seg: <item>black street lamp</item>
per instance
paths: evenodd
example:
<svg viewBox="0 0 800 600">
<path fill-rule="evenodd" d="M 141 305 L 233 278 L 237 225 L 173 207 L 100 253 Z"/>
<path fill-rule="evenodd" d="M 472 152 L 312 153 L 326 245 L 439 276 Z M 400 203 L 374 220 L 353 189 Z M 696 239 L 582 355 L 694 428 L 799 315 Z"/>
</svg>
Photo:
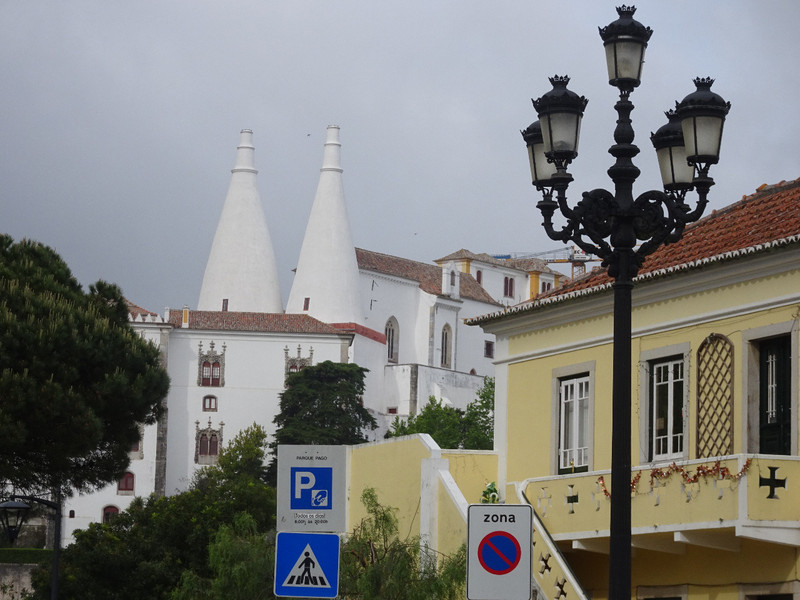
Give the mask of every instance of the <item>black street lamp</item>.
<svg viewBox="0 0 800 600">
<path fill-rule="evenodd" d="M 574 208 L 567 203 L 566 191 L 573 178 L 566 169 L 577 156 L 581 120 L 587 100 L 567 89 L 569 77 L 551 77 L 552 90 L 533 102 L 540 120 L 522 131 L 529 153 L 533 185 L 542 192 L 542 200 L 536 204 L 544 218 L 544 229 L 552 240 L 573 243 L 586 252 L 600 257 L 614 283 L 611 492 L 609 584 L 609 599 L 616 600 L 631 598 L 631 295 L 634 279 L 646 257 L 660 246 L 679 240 L 686 225 L 698 220 L 706 207 L 708 191 L 714 182 L 708 174 L 710 166 L 717 163 L 724 121 L 731 105 L 711 90 L 712 78 L 695 79 L 697 90 L 676 104 L 676 109 L 667 113 L 669 123 L 650 136 L 658 156 L 664 190 L 649 190 L 634 198 L 632 187 L 640 172 L 631 159 L 638 154 L 630 115 L 634 107 L 628 96 L 640 84 L 644 53 L 653 30 L 634 20 L 635 6 L 617 7 L 618 19 L 599 31 L 606 50 L 609 83 L 619 89 L 619 99 L 615 106 L 618 117 L 613 146 L 607 151 L 617 160 L 607 171 L 614 184 L 614 193 L 599 188 L 585 193 Z M 699 196 L 694 210 L 685 203 L 686 193 L 693 188 Z M 554 227 L 553 216 L 557 208 L 567 223 L 559 230 Z"/>
<path fill-rule="evenodd" d="M 19 535 L 19 531 L 26 521 L 30 505 L 15 499 L 11 499 L 0 503 L 0 521 L 9 541 L 13 543 Z"/>
<path fill-rule="evenodd" d="M 50 596 L 51 600 L 57 600 L 59 593 L 59 564 L 61 541 L 62 509 L 60 499 L 60 493 L 56 492 L 54 501 L 34 496 L 11 495 L 8 500 L 0 503 L 0 521 L 10 542 L 14 542 L 26 520 L 30 506 L 27 502 L 38 503 L 54 510 L 54 532 L 53 553 L 51 569 L 51 583 Z"/>
</svg>

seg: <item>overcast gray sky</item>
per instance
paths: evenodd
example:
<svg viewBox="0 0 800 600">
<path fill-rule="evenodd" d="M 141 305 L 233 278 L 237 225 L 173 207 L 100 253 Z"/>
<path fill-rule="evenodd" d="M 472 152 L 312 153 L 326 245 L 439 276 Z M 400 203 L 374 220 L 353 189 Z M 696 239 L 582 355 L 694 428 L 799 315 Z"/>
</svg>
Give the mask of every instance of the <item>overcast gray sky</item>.
<svg viewBox="0 0 800 600">
<path fill-rule="evenodd" d="M 0 4 L 0 71 L 3 93 L 0 114 L 0 202 L 3 232 L 44 242 L 57 250 L 85 286 L 100 278 L 118 283 L 132 301 L 159 312 L 166 306 L 196 305 L 205 264 L 228 184 L 241 128 L 254 130 L 260 189 L 287 296 L 319 174 L 327 124 L 340 124 L 345 188 L 354 242 L 361 247 L 426 262 L 464 247 L 476 252 L 535 252 L 561 247 L 544 236 L 519 131 L 536 118 L 529 100 L 549 90 L 548 75 L 570 75 L 570 88 L 589 98 L 571 192 L 573 202 L 586 190 L 612 185 L 605 172 L 614 160 L 606 151 L 613 142 L 615 89 L 608 85 L 603 48 L 597 29 L 616 19 L 615 2 L 604 0 L 194 0 L 80 1 L 3 0 Z M 721 164 L 712 170 L 711 209 L 735 202 L 761 184 L 798 178 L 800 7 L 795 0 L 748 0 L 637 1 L 637 19 L 654 30 L 647 52 L 642 84 L 632 96 L 641 175 L 634 192 L 661 187 L 649 134 L 666 121 L 662 113 L 693 90 L 694 76 L 715 77 L 714 90 L 734 105 L 725 126 Z"/>
</svg>

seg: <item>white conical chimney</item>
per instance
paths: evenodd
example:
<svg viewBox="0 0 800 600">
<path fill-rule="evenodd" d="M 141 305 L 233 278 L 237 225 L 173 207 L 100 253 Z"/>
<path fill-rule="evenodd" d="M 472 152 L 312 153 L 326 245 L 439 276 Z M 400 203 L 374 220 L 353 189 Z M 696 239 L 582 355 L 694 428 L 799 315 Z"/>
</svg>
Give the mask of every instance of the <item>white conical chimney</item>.
<svg viewBox="0 0 800 600">
<path fill-rule="evenodd" d="M 241 133 L 235 165 L 207 264 L 198 303 L 199 310 L 277 313 L 283 312 L 275 255 L 256 183 L 257 171 L 254 167 L 253 131 L 245 129 Z"/>
<path fill-rule="evenodd" d="M 287 313 L 299 313 L 308 314 L 326 323 L 350 323 L 365 324 L 359 294 L 359 275 L 355 251 L 351 236 L 344 194 L 340 156 L 339 126 L 328 126 L 319 182 L 307 226 L 293 283 L 287 304 Z"/>
</svg>

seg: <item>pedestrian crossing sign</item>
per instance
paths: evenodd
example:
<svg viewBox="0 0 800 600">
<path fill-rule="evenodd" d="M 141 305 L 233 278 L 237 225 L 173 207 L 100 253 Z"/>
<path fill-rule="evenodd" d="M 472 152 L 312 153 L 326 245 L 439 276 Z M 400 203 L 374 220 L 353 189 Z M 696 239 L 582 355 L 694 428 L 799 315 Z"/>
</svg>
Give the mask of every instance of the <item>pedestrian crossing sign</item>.
<svg viewBox="0 0 800 600">
<path fill-rule="evenodd" d="M 281 597 L 312 598 L 335 598 L 338 594 L 339 564 L 339 552 L 340 540 L 338 534 L 326 534 L 278 532 L 276 543 L 276 560 L 274 584 L 274 595 Z"/>
</svg>

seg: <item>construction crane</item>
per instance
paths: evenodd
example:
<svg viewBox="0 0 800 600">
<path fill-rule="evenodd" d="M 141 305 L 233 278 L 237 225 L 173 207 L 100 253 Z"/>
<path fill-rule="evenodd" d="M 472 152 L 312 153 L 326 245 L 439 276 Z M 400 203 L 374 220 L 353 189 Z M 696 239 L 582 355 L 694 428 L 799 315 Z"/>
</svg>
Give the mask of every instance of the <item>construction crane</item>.
<svg viewBox="0 0 800 600">
<path fill-rule="evenodd" d="M 572 270 L 572 278 L 574 279 L 586 273 L 586 264 L 589 262 L 599 262 L 602 260 L 592 255 L 575 246 L 554 250 L 532 253 L 521 253 L 523 252 L 493 255 L 494 258 L 507 260 L 512 259 L 520 259 L 537 258 L 549 264 L 554 263 L 570 263 Z"/>
</svg>

